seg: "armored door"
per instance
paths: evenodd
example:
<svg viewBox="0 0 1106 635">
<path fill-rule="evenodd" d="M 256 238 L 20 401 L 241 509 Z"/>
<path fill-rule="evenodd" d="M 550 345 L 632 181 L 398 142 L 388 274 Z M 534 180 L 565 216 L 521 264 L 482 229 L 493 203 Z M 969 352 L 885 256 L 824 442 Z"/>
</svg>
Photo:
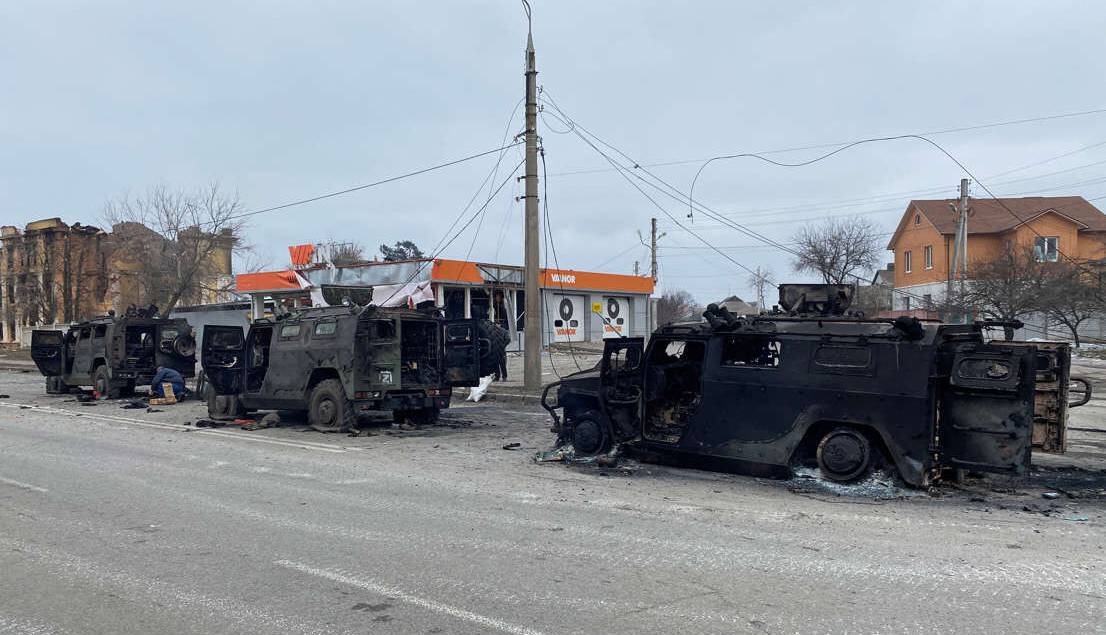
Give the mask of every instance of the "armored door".
<svg viewBox="0 0 1106 635">
<path fill-rule="evenodd" d="M 641 436 L 641 414 L 643 406 L 642 400 L 644 379 L 644 338 L 619 338 L 605 341 L 604 352 L 600 365 L 600 404 L 602 412 L 611 425 L 612 438 L 616 441 L 624 441 Z"/>
<path fill-rule="evenodd" d="M 32 359 L 42 374 L 46 376 L 59 376 L 64 374 L 65 366 L 65 346 L 63 332 L 54 330 L 33 330 L 31 341 L 31 355 Z"/>
<path fill-rule="evenodd" d="M 954 353 L 947 385 L 943 387 L 939 412 L 938 439 L 941 464 L 947 467 L 1022 475 L 1027 472 L 1030 460 L 1034 411 L 1036 348 L 1031 346 L 1013 347 L 980 344 L 964 347 Z"/>
<path fill-rule="evenodd" d="M 207 380 L 218 394 L 234 395 L 242 392 L 245 376 L 245 340 L 241 327 L 210 325 L 204 328 L 202 347 L 202 366 Z"/>
<path fill-rule="evenodd" d="M 475 386 L 479 384 L 480 372 L 481 345 L 476 319 L 447 320 L 443 324 L 443 374 L 448 386 Z"/>
</svg>

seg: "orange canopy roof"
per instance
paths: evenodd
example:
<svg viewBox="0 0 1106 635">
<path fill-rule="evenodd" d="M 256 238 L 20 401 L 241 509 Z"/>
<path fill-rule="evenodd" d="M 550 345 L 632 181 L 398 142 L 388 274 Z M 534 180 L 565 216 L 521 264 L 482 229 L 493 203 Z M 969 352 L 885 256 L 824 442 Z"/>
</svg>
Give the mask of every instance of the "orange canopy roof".
<svg viewBox="0 0 1106 635">
<path fill-rule="evenodd" d="M 236 278 L 236 291 L 241 292 L 297 290 L 302 288 L 295 271 L 285 270 L 284 271 L 262 272 L 238 274 Z"/>
</svg>

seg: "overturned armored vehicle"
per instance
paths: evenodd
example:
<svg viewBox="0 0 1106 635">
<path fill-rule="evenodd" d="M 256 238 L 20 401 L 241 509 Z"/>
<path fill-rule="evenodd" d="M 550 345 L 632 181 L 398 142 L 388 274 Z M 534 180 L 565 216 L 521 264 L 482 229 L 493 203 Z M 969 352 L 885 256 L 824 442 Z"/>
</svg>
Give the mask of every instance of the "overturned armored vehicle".
<svg viewBox="0 0 1106 635">
<path fill-rule="evenodd" d="M 207 399 L 210 417 L 229 420 L 253 409 L 278 409 L 303 411 L 312 427 L 321 431 L 345 431 L 356 427 L 358 414 L 389 409 L 398 423 L 430 423 L 436 420 L 441 409 L 449 407 L 453 387 L 477 385 L 481 376 L 493 373 L 496 353 L 487 335 L 489 324 L 474 319 L 444 320 L 436 311 L 354 305 L 303 309 L 276 320 L 256 319 L 245 333 L 241 327 L 209 325 L 203 330 L 202 367 L 212 388 Z"/>
<path fill-rule="evenodd" d="M 1069 378 L 1070 354 L 1067 344 L 984 341 L 984 329 L 1003 325 L 988 323 L 961 325 L 927 323 L 911 318 L 867 319 L 845 315 L 850 297 L 834 287 L 822 290 L 781 285 L 781 304 L 786 312 L 741 319 L 712 305 L 704 314 L 705 322 L 667 325 L 658 329 L 647 344 L 640 338 L 607 340 L 603 357 L 597 367 L 571 375 L 547 387 L 541 402 L 552 415 L 559 442 L 573 444 L 577 456 L 602 453 L 619 444 L 654 453 L 749 468 L 815 466 L 827 479 L 856 481 L 878 467 L 893 469 L 909 484 L 921 487 L 939 478 L 943 468 L 1026 474 L 1032 447 L 1049 452 L 1064 452 L 1067 408 L 1089 401 L 1090 387 L 1087 381 Z M 1081 383 L 1082 399 L 1069 405 L 1069 380 Z"/>
</svg>

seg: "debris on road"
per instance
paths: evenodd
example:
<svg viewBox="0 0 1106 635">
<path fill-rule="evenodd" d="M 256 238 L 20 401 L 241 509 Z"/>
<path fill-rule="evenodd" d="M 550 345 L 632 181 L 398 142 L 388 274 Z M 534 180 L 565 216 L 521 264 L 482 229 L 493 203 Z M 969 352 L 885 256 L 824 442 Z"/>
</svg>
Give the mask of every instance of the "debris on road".
<svg viewBox="0 0 1106 635">
<path fill-rule="evenodd" d="M 1080 514 L 1074 514 L 1061 518 L 1066 521 L 1079 522 L 1086 522 L 1090 520 L 1088 516 Z"/>
<path fill-rule="evenodd" d="M 1060 498 L 1060 494 L 1056 492 L 1044 492 L 1041 496 L 1046 499 L 1052 500 Z"/>
<path fill-rule="evenodd" d="M 504 450 L 516 450 L 521 447 L 521 443 L 517 442 L 513 442 L 503 445 L 502 448 Z"/>
<path fill-rule="evenodd" d="M 228 424 L 226 422 L 210 420 L 211 419 L 202 419 L 195 421 L 194 425 L 198 428 L 215 428 L 224 427 Z"/>
<path fill-rule="evenodd" d="M 249 420 L 241 426 L 241 430 L 252 431 L 267 428 L 279 427 L 281 420 L 280 415 L 274 412 L 270 412 L 265 415 L 259 420 Z"/>
<path fill-rule="evenodd" d="M 134 399 L 136 400 L 129 400 L 119 407 L 122 409 L 147 409 L 148 405 L 144 402 L 140 400 Z"/>
<path fill-rule="evenodd" d="M 10 398 L 10 395 L 6 394 L 0 394 L 0 399 L 6 399 Z"/>
</svg>

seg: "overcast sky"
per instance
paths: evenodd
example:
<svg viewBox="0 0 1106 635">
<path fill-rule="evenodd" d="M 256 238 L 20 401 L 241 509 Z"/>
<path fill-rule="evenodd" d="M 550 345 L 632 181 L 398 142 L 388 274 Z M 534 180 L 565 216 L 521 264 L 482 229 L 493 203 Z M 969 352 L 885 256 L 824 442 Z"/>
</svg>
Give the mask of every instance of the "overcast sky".
<svg viewBox="0 0 1106 635">
<path fill-rule="evenodd" d="M 60 215 L 67 222 L 97 223 L 107 198 L 159 184 L 188 188 L 218 180 L 255 210 L 376 180 L 491 149 L 521 130 L 521 111 L 507 124 L 523 93 L 524 16 L 519 2 L 32 2 L 0 3 L 0 225 Z M 1106 108 L 1106 7 L 1097 2 L 644 2 L 533 0 L 540 85 L 576 122 L 643 165 L 959 127 Z M 695 186 L 697 200 L 776 240 L 786 243 L 799 225 L 832 215 L 860 213 L 890 233 L 910 198 L 952 197 L 963 174 L 950 160 L 918 140 L 863 145 L 806 168 L 781 168 L 747 159 L 711 163 Z M 705 303 L 732 293 L 751 296 L 746 274 L 670 220 L 562 123 L 548 115 L 539 121 L 548 163 L 548 203 L 553 236 L 561 267 L 630 273 L 636 259 L 648 266 L 647 251 L 636 242 L 652 216 L 661 218 L 660 287 L 686 289 Z M 410 238 L 429 251 L 488 177 L 498 157 L 491 155 L 458 166 L 332 199 L 254 217 L 248 236 L 274 269 L 287 264 L 286 245 L 336 239 L 374 246 Z M 1106 196 L 1106 145 L 1043 161 L 1106 140 L 1106 113 L 932 136 L 999 194 Z M 442 256 L 521 264 L 521 206 L 512 180 Z M 670 215 L 747 267 L 771 267 L 777 281 L 795 280 L 787 254 L 698 214 L 690 223 L 685 205 L 647 189 Z M 700 162 L 648 168 L 686 192 Z M 503 159 L 495 185 L 521 160 L 521 150 L 511 148 Z M 824 149 L 771 155 L 792 162 L 812 158 Z"/>
</svg>

